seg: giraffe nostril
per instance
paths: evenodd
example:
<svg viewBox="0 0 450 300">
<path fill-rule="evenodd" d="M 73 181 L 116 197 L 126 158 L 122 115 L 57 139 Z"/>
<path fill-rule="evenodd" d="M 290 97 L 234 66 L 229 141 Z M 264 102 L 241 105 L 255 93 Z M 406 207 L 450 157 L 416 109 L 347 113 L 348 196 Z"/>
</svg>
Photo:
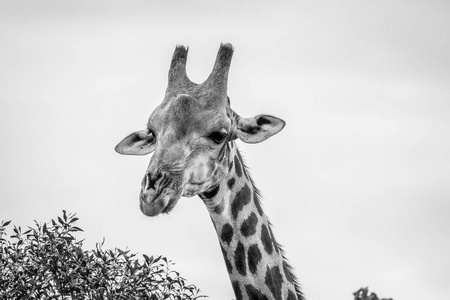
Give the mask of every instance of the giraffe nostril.
<svg viewBox="0 0 450 300">
<path fill-rule="evenodd" d="M 164 180 L 167 176 L 164 176 L 164 173 L 159 172 L 155 174 L 147 173 L 146 175 L 146 179 L 145 190 L 154 189 L 155 189 L 156 191 L 157 187 L 161 186 Z"/>
<path fill-rule="evenodd" d="M 149 175 L 148 188 L 151 189 L 155 189 L 155 185 L 157 180 L 158 180 L 158 176 L 155 176 Z"/>
</svg>

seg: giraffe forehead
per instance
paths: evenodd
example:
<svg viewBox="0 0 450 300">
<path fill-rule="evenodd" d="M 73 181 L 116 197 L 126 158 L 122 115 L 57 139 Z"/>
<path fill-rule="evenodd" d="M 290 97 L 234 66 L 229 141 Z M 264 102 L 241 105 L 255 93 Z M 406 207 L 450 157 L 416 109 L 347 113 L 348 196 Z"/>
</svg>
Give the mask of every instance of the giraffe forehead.
<svg viewBox="0 0 450 300">
<path fill-rule="evenodd" d="M 220 101 L 221 97 L 213 100 L 209 99 L 203 99 L 206 97 L 194 97 L 189 95 L 181 94 L 162 103 L 152 114 L 149 120 L 149 128 L 156 125 L 161 129 L 165 130 L 169 129 L 179 138 L 183 137 L 190 133 L 197 132 L 201 134 L 214 130 L 219 130 L 223 128 L 228 129 L 231 123 L 227 113 L 228 106 L 228 102 Z"/>
<path fill-rule="evenodd" d="M 191 90 L 183 90 L 175 92 L 168 92 L 165 96 L 163 103 L 168 105 L 177 107 L 190 106 L 199 110 L 213 110 L 217 111 L 229 105 L 228 96 L 225 94 L 220 94 L 208 89 L 202 88 L 199 88 Z"/>
</svg>

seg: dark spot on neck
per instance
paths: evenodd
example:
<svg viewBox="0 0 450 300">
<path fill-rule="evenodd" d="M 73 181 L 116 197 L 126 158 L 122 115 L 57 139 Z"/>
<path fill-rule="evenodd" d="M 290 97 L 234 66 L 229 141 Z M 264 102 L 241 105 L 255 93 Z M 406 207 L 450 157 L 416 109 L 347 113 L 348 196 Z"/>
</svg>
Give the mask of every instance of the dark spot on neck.
<svg viewBox="0 0 450 300">
<path fill-rule="evenodd" d="M 269 225 L 269 230 L 270 234 L 273 244 L 274 247 L 277 253 L 279 253 L 279 246 L 277 242 L 276 241 L 275 237 L 274 237 L 272 229 L 271 229 Z"/>
<path fill-rule="evenodd" d="M 283 270 L 286 278 L 290 283 L 294 283 L 294 281 L 292 275 L 290 271 L 290 267 L 285 260 L 284 262 L 283 260 Z"/>
<path fill-rule="evenodd" d="M 235 183 L 235 178 L 233 177 L 229 179 L 227 183 L 228 188 L 231 190 L 233 187 Z"/>
<path fill-rule="evenodd" d="M 246 274 L 246 255 L 244 245 L 240 242 L 239 242 L 236 248 L 234 257 L 235 261 L 235 264 L 236 268 L 240 275 L 245 276 Z"/>
<path fill-rule="evenodd" d="M 293 293 L 290 289 L 289 291 L 287 300 L 297 300 L 297 298 L 294 293 L 294 291 Z"/>
<path fill-rule="evenodd" d="M 235 294 L 236 298 L 236 300 L 240 300 L 244 299 L 242 297 L 242 292 L 240 288 L 239 283 L 238 281 L 233 281 L 232 284 L 233 290 Z"/>
<path fill-rule="evenodd" d="M 249 185 L 244 185 L 238 193 L 237 191 L 235 198 L 232 203 L 231 207 L 231 211 L 234 219 L 236 220 L 240 211 L 250 202 L 251 198 L 250 190 L 248 186 Z"/>
<path fill-rule="evenodd" d="M 231 242 L 233 235 L 233 229 L 231 225 L 227 223 L 222 227 L 221 235 L 221 239 L 229 245 L 230 241 Z"/>
<path fill-rule="evenodd" d="M 249 300 L 268 300 L 268 297 L 260 292 L 259 290 L 252 285 L 245 285 L 246 292 Z"/>
<path fill-rule="evenodd" d="M 268 230 L 266 225 L 264 224 L 262 225 L 261 234 L 261 239 L 263 246 L 265 250 L 269 255 L 272 254 L 273 250 L 273 244 Z"/>
<path fill-rule="evenodd" d="M 245 238 L 252 235 L 256 233 L 256 226 L 258 222 L 258 219 L 255 213 L 253 211 L 248 218 L 242 223 L 241 228 L 241 232 Z"/>
<path fill-rule="evenodd" d="M 253 199 L 256 207 L 260 216 L 263 216 L 264 215 L 261 205 L 260 200 L 257 194 L 256 189 L 253 194 Z"/>
<path fill-rule="evenodd" d="M 221 245 L 221 248 L 225 262 L 228 273 L 231 274 L 233 269 L 232 270 L 232 265 L 230 261 L 227 256 L 227 254 L 223 247 Z"/>
<path fill-rule="evenodd" d="M 242 175 L 242 170 L 240 162 L 238 156 L 235 156 L 234 161 L 235 167 L 235 171 L 238 177 L 241 177 Z"/>
<path fill-rule="evenodd" d="M 261 261 L 262 257 L 261 251 L 259 249 L 257 244 L 254 244 L 250 246 L 248 250 L 248 263 L 249 269 L 251 273 L 255 274 L 257 270 L 258 264 Z"/>
<path fill-rule="evenodd" d="M 267 269 L 265 278 L 265 282 L 267 286 L 276 300 L 282 300 L 282 276 L 280 272 L 279 266 L 275 266 L 271 268 L 267 267 Z"/>
</svg>

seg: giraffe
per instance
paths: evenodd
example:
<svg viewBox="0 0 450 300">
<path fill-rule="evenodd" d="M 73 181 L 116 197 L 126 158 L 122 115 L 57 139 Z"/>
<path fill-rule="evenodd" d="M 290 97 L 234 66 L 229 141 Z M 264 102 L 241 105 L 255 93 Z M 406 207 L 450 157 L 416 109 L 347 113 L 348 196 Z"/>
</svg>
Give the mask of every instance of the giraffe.
<svg viewBox="0 0 450 300">
<path fill-rule="evenodd" d="M 118 153 L 126 155 L 140 155 L 153 154 L 141 184 L 140 201 L 140 209 L 146 216 L 153 216 L 171 211 L 181 196 L 188 197 L 199 196 L 206 206 L 216 231 L 228 274 L 237 300 L 246 299 L 303 300 L 304 298 L 293 272 L 272 232 L 270 223 L 261 206 L 259 192 L 253 182 L 234 140 L 239 139 L 246 143 L 259 143 L 276 134 L 284 128 L 285 122 L 277 117 L 262 114 L 249 118 L 242 117 L 232 110 L 227 92 L 228 73 L 233 52 L 232 44 L 221 44 L 213 69 L 207 80 L 200 84 L 194 83 L 187 78 L 186 69 L 188 47 L 177 46 L 172 58 L 164 100 L 150 115 L 145 129 L 131 133 L 118 144 L 115 149 Z"/>
</svg>

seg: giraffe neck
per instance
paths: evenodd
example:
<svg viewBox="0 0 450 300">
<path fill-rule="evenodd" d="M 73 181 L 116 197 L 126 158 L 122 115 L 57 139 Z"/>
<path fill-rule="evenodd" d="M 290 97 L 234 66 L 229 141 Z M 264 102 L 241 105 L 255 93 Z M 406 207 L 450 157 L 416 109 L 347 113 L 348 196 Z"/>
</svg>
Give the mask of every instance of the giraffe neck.
<svg viewBox="0 0 450 300">
<path fill-rule="evenodd" d="M 303 298 L 290 267 L 284 257 L 282 251 L 274 238 L 268 218 L 264 213 L 259 202 L 258 191 L 254 185 L 244 165 L 241 157 L 234 143 L 231 141 L 229 157 L 229 174 L 220 184 L 204 194 L 200 195 L 207 207 L 216 230 L 230 280 L 237 300 L 244 299 L 254 299 L 299 300 Z"/>
</svg>

